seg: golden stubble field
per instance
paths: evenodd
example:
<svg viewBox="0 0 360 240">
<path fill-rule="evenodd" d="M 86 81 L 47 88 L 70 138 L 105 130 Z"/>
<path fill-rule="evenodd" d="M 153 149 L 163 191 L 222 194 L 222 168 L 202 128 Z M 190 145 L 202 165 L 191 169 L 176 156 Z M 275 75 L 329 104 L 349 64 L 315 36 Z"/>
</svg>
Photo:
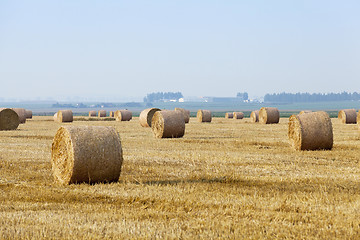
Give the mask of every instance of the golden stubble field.
<svg viewBox="0 0 360 240">
<path fill-rule="evenodd" d="M 257 239 L 261 238 L 270 239 L 358 239 L 360 235 L 360 137 L 357 125 L 343 125 L 336 119 L 332 119 L 334 131 L 334 147 L 332 151 L 310 151 L 296 152 L 290 148 L 287 135 L 288 119 L 282 118 L 280 124 L 270 125 L 253 124 L 247 119 L 239 120 L 216 118 L 209 124 L 197 122 L 193 117 L 186 126 L 185 137 L 178 139 L 155 139 L 150 128 L 142 128 L 136 118 L 129 122 L 101 121 L 73 121 L 72 125 L 93 125 L 114 126 L 120 134 L 124 157 L 119 183 L 90 185 L 86 184 L 59 186 L 53 180 L 50 161 L 52 140 L 60 124 L 52 121 L 52 117 L 35 117 L 29 120 L 15 131 L 0 131 L 0 238 L 51 239 L 132 239 L 136 238 L 197 239 Z"/>
</svg>

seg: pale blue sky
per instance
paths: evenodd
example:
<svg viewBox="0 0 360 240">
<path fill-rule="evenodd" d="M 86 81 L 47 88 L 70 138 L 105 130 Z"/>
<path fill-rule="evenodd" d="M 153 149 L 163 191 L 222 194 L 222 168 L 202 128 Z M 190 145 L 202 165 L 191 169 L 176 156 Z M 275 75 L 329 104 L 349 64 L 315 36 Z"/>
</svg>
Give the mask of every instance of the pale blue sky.
<svg viewBox="0 0 360 240">
<path fill-rule="evenodd" d="M 71 96 L 92 100 L 98 98 L 102 100 L 141 100 L 147 93 L 159 91 L 180 91 L 186 96 L 235 96 L 237 92 L 247 91 L 251 97 L 277 92 L 323 92 L 360 91 L 360 1 L 309 0 L 217 1 L 206 0 L 130 1 L 52 0 L 34 1 L 0 0 L 0 66 L 1 98 L 36 99 L 62 99 Z"/>
</svg>

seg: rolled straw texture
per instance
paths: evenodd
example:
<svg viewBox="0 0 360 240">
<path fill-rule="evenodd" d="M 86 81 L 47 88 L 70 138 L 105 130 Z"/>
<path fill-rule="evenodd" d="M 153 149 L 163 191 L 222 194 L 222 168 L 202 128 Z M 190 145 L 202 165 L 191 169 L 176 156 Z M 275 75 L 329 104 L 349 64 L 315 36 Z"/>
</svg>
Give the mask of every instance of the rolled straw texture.
<svg viewBox="0 0 360 240">
<path fill-rule="evenodd" d="M 355 109 L 342 109 L 344 110 L 340 110 L 338 114 L 338 118 L 342 123 L 347 124 L 356 124 L 357 120 L 357 114 Z"/>
<path fill-rule="evenodd" d="M 109 117 L 114 117 L 114 111 L 110 111 L 109 113 Z"/>
<path fill-rule="evenodd" d="M 232 119 L 234 117 L 234 113 L 228 112 L 226 113 L 225 114 L 225 118 L 230 119 Z"/>
<path fill-rule="evenodd" d="M 118 181 L 120 174 L 123 160 L 121 143 L 119 135 L 113 127 L 97 126 L 63 126 L 58 129 L 53 141 L 51 156 L 52 170 L 55 181 L 61 184 L 84 183 L 112 182 Z"/>
<path fill-rule="evenodd" d="M 259 122 L 265 124 L 274 124 L 279 123 L 280 116 L 279 111 L 277 108 L 271 107 L 262 107 L 259 112 Z"/>
<path fill-rule="evenodd" d="M 331 120 L 329 116 L 326 112 L 321 111 L 319 112 L 314 112 L 305 114 L 293 115 L 289 118 L 288 133 L 289 138 L 291 146 L 296 150 L 322 150 L 320 149 L 328 150 L 332 149 L 333 143 L 333 132 Z"/>
<path fill-rule="evenodd" d="M 65 122 L 73 122 L 73 114 L 71 110 L 59 110 L 57 113 L 56 121 L 60 123 Z"/>
<path fill-rule="evenodd" d="M 212 115 L 211 111 L 207 110 L 200 110 L 202 109 L 198 110 L 197 114 L 197 118 L 198 122 L 211 122 L 212 120 Z"/>
<path fill-rule="evenodd" d="M 182 108 L 175 108 L 175 111 L 181 111 L 184 116 L 184 119 L 185 123 L 189 123 L 190 117 L 190 111 Z"/>
<path fill-rule="evenodd" d="M 24 124 L 26 121 L 26 110 L 23 108 L 12 108 L 12 110 L 14 110 L 18 115 L 19 116 L 20 124 Z"/>
<path fill-rule="evenodd" d="M 161 110 L 157 108 L 150 108 L 143 110 L 140 114 L 139 119 L 140 125 L 143 127 L 151 127 L 152 118 L 156 111 L 161 111 Z"/>
<path fill-rule="evenodd" d="M 53 117 L 54 121 L 57 121 L 57 114 L 59 113 L 56 112 Z"/>
<path fill-rule="evenodd" d="M 152 123 L 151 125 L 153 133 L 156 138 L 176 138 L 183 137 L 183 136 L 185 132 L 185 123 L 183 113 L 180 111 L 171 111 L 167 110 L 169 111 L 156 111 L 152 119 Z"/>
<path fill-rule="evenodd" d="M 106 110 L 99 110 L 98 113 L 98 117 L 106 117 Z"/>
<path fill-rule="evenodd" d="M 250 118 L 251 122 L 259 122 L 259 110 L 254 110 L 256 111 L 252 111 L 250 115 Z"/>
<path fill-rule="evenodd" d="M 26 118 L 28 119 L 32 119 L 32 115 L 33 115 L 31 110 L 25 110 L 26 114 Z"/>
<path fill-rule="evenodd" d="M 236 119 L 243 119 L 244 117 L 244 113 L 242 112 L 234 112 L 233 114 L 233 118 Z"/>
<path fill-rule="evenodd" d="M 19 126 L 20 122 L 18 114 L 13 110 L 8 108 L 1 108 L 0 111 L 0 130 L 15 130 Z"/>
<path fill-rule="evenodd" d="M 116 119 L 116 121 L 130 121 L 132 118 L 132 112 L 128 110 L 118 110 L 116 111 L 115 111 L 114 115 Z"/>
<path fill-rule="evenodd" d="M 96 117 L 97 113 L 95 110 L 91 110 L 90 112 L 89 110 L 89 117 Z"/>
<path fill-rule="evenodd" d="M 313 111 L 309 110 L 303 110 L 302 112 L 301 110 L 299 114 L 311 113 Z"/>
</svg>

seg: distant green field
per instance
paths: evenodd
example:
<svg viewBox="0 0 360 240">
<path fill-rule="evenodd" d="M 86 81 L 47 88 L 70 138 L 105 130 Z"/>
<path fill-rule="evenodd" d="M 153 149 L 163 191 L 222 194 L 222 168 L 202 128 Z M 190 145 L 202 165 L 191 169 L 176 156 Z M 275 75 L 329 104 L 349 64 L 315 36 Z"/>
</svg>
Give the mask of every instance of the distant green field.
<svg viewBox="0 0 360 240">
<path fill-rule="evenodd" d="M 273 103 L 214 103 L 210 102 L 206 103 L 193 102 L 175 103 L 157 103 L 152 105 L 162 109 L 171 109 L 175 107 L 181 107 L 192 110 L 203 109 L 208 109 L 214 111 L 225 111 L 223 112 L 232 111 L 250 111 L 264 107 L 276 107 L 282 111 L 292 111 L 313 110 L 337 111 L 341 109 L 351 108 L 360 109 L 360 101 L 344 101 L 340 102 L 326 102 L 304 103 L 289 103 L 285 104 Z"/>
<path fill-rule="evenodd" d="M 259 109 L 262 107 L 277 107 L 280 111 L 281 117 L 288 117 L 294 114 L 296 114 L 303 110 L 310 110 L 314 111 L 321 110 L 327 111 L 331 117 L 337 117 L 337 114 L 340 109 L 346 109 L 351 108 L 360 109 L 360 101 L 341 101 L 339 102 L 326 102 L 304 103 L 289 103 L 285 104 L 273 103 L 225 103 L 203 102 L 186 102 L 180 103 L 176 102 L 158 103 L 153 103 L 152 107 L 156 107 L 162 109 L 173 109 L 177 107 L 188 109 L 191 111 L 191 116 L 194 117 L 198 109 L 203 109 L 212 110 L 214 117 L 224 117 L 226 112 L 240 111 L 244 112 L 245 117 L 249 117 L 251 112 L 251 111 Z M 28 102 L 20 103 L 22 102 L 11 103 L 8 102 L 4 103 L 0 103 L 0 107 L 6 107 L 10 108 L 14 107 L 19 108 L 25 108 L 33 111 L 33 115 L 52 115 L 60 109 L 54 108 L 53 109 L 51 103 L 38 103 Z M 71 108 L 75 116 L 86 116 L 90 110 L 100 110 L 97 108 Z M 128 109 L 132 111 L 134 117 L 137 117 L 142 110 L 151 106 L 141 102 L 142 107 L 129 107 Z M 119 107 L 124 103 L 112 103 L 116 106 L 112 108 L 103 108 L 108 111 L 113 111 L 119 109 L 123 109 L 123 107 Z M 84 104 L 91 105 L 86 103 Z"/>
</svg>

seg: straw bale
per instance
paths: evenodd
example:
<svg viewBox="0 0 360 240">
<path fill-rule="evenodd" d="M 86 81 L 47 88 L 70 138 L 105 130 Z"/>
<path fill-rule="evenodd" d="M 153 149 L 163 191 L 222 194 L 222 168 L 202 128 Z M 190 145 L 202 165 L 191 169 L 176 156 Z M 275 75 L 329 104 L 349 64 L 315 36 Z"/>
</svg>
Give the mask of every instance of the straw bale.
<svg viewBox="0 0 360 240">
<path fill-rule="evenodd" d="M 338 114 L 338 118 L 342 123 L 347 124 L 356 124 L 357 120 L 357 114 L 355 109 L 342 109 L 344 110 L 340 110 Z"/>
<path fill-rule="evenodd" d="M 73 114 L 71 110 L 59 110 L 57 113 L 56 120 L 54 119 L 56 121 L 60 123 L 65 122 L 73 122 Z"/>
<path fill-rule="evenodd" d="M 57 112 L 56 112 L 53 117 L 54 121 L 57 121 Z"/>
<path fill-rule="evenodd" d="M 185 132 L 185 125 L 184 116 L 182 112 L 180 111 L 174 111 L 167 110 L 163 111 L 156 111 L 152 119 L 152 123 L 151 125 L 154 136 L 158 138 L 176 138 L 183 137 L 183 136 Z"/>
<path fill-rule="evenodd" d="M 289 138 L 291 146 L 296 150 L 322 150 L 320 149 L 328 150 L 332 149 L 333 143 L 333 130 L 331 120 L 329 116 L 326 112 L 321 111 L 319 112 L 314 112 L 305 114 L 293 115 L 289 118 L 288 133 Z"/>
<path fill-rule="evenodd" d="M 113 182 L 118 181 L 120 174 L 123 160 L 121 143 L 119 135 L 114 127 L 96 126 L 63 126 L 58 129 L 53 141 L 51 156 L 52 170 L 55 181 L 64 185 L 75 183 L 88 183 Z"/>
<path fill-rule="evenodd" d="M 236 119 L 243 119 L 244 117 L 244 113 L 242 112 L 233 112 L 233 118 Z"/>
<path fill-rule="evenodd" d="M 311 113 L 313 111 L 309 110 L 303 110 L 302 112 L 301 110 L 299 114 Z"/>
<path fill-rule="evenodd" d="M 279 123 L 280 116 L 279 111 L 277 108 L 271 107 L 262 107 L 259 112 L 259 122 L 265 124 L 274 124 Z"/>
<path fill-rule="evenodd" d="M 116 121 L 130 121 L 132 118 L 132 112 L 128 110 L 117 110 L 116 112 L 115 110 L 114 116 L 116 119 Z"/>
<path fill-rule="evenodd" d="M 139 119 L 140 125 L 143 127 L 151 127 L 151 124 L 153 116 L 157 111 L 161 111 L 160 109 L 156 108 L 150 108 L 143 110 L 140 114 Z"/>
<path fill-rule="evenodd" d="M 225 118 L 230 119 L 234 117 L 234 113 L 228 112 L 226 113 L 225 114 Z"/>
<path fill-rule="evenodd" d="M 90 112 L 89 110 L 89 117 L 96 117 L 97 113 L 95 110 L 91 110 Z"/>
<path fill-rule="evenodd" d="M 211 111 L 207 110 L 200 110 L 202 109 L 198 110 L 197 114 L 197 118 L 198 122 L 211 122 L 212 120 L 212 115 Z"/>
<path fill-rule="evenodd" d="M 250 115 L 250 118 L 251 122 L 259 122 L 259 110 L 254 110 L 256 111 L 252 111 Z"/>
<path fill-rule="evenodd" d="M 175 108 L 175 111 L 181 111 L 184 116 L 184 119 L 185 123 L 189 123 L 190 117 L 190 111 L 182 108 Z"/>
<path fill-rule="evenodd" d="M 26 110 L 23 108 L 12 108 L 12 110 L 14 110 L 18 115 L 19 116 L 20 124 L 24 124 L 26 121 Z"/>
<path fill-rule="evenodd" d="M 109 113 L 109 117 L 114 117 L 114 111 L 110 111 Z"/>
<path fill-rule="evenodd" d="M 25 110 L 26 114 L 26 118 L 28 119 L 32 119 L 32 117 L 33 115 L 31 110 Z"/>
<path fill-rule="evenodd" d="M 98 113 L 98 117 L 106 117 L 106 110 L 99 110 Z"/>
<path fill-rule="evenodd" d="M 20 124 L 20 120 L 18 115 L 13 109 L 5 108 L 0 108 L 0 130 L 13 130 L 17 129 L 18 125 Z"/>
</svg>

